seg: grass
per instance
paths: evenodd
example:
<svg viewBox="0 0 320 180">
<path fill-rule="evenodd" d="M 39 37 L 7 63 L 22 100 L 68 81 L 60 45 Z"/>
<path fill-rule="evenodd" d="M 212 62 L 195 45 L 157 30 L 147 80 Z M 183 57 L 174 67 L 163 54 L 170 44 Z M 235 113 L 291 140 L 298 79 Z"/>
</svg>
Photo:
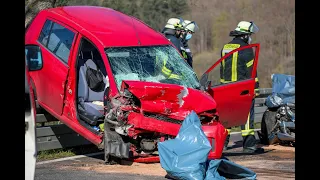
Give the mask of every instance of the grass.
<svg viewBox="0 0 320 180">
<path fill-rule="evenodd" d="M 37 161 L 40 161 L 49 160 L 61 158 L 85 154 L 98 152 L 102 151 L 100 150 L 94 145 L 84 145 L 86 146 L 82 146 L 70 148 L 57 149 L 51 150 L 47 150 L 38 152 L 37 159 Z"/>
<path fill-rule="evenodd" d="M 54 150 L 40 151 L 37 156 L 37 159 L 41 161 L 44 160 L 48 160 L 60 158 L 66 157 L 75 156 L 76 154 L 70 150 L 66 150 L 58 149 L 59 150 Z"/>
<path fill-rule="evenodd" d="M 60 121 L 49 121 L 51 122 L 40 123 L 36 123 L 36 126 L 39 127 L 47 126 L 54 125 L 64 124 Z"/>
</svg>

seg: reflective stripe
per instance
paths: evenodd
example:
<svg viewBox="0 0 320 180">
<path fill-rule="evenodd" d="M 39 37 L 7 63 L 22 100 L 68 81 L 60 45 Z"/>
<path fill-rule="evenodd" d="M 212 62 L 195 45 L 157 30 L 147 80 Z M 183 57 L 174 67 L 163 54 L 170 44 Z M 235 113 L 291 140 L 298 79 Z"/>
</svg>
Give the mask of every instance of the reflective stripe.
<svg viewBox="0 0 320 180">
<path fill-rule="evenodd" d="M 185 51 L 182 51 L 182 54 L 184 58 L 187 58 L 188 57 Z"/>
<path fill-rule="evenodd" d="M 237 81 L 237 66 L 238 52 L 236 52 L 233 54 L 232 63 L 232 76 L 231 80 L 233 81 Z"/>
<path fill-rule="evenodd" d="M 169 70 L 166 66 L 166 61 L 164 61 L 162 69 L 162 72 L 168 76 L 170 76 L 171 72 L 171 70 Z"/>
<path fill-rule="evenodd" d="M 187 51 L 185 52 L 190 52 L 192 51 L 188 48 L 189 49 L 184 49 Z"/>
<path fill-rule="evenodd" d="M 249 67 L 253 65 L 254 60 L 252 60 L 247 63 L 246 64 L 247 67 Z"/>
<path fill-rule="evenodd" d="M 180 79 L 180 76 L 179 76 L 175 74 L 171 74 L 169 77 L 169 79 Z"/>
<path fill-rule="evenodd" d="M 231 129 L 227 129 L 228 135 L 231 133 Z"/>
<path fill-rule="evenodd" d="M 240 28 L 240 31 L 249 31 L 248 28 Z"/>
<path fill-rule="evenodd" d="M 255 95 L 258 96 L 260 95 L 259 88 L 254 89 L 255 91 Z"/>
<path fill-rule="evenodd" d="M 185 51 L 185 48 L 184 47 L 180 47 L 181 49 L 181 50 Z"/>
<path fill-rule="evenodd" d="M 162 72 L 169 76 L 171 72 L 172 71 L 167 68 L 168 67 L 163 66 L 162 68 Z"/>
<path fill-rule="evenodd" d="M 224 55 L 232 51 L 232 49 L 223 49 L 222 52 L 222 56 L 226 56 Z"/>
<path fill-rule="evenodd" d="M 241 130 L 242 136 L 254 135 L 254 129 L 250 129 L 250 111 L 249 113 L 246 124 L 245 125 L 245 130 Z"/>
<path fill-rule="evenodd" d="M 166 67 L 166 64 L 167 60 L 164 60 L 162 70 L 163 74 L 167 75 L 169 79 L 180 79 L 180 76 L 175 74 L 172 74 L 172 71 Z M 156 57 L 156 61 L 158 58 L 159 57 Z"/>
<path fill-rule="evenodd" d="M 242 136 L 254 135 L 254 129 L 249 129 L 251 130 L 241 130 Z"/>
<path fill-rule="evenodd" d="M 246 124 L 245 125 L 245 130 L 249 130 L 250 128 L 249 123 L 250 125 L 250 111 L 249 113 Z"/>
<path fill-rule="evenodd" d="M 256 76 L 255 81 L 256 82 L 258 82 L 258 78 Z"/>
<path fill-rule="evenodd" d="M 232 50 L 236 49 L 240 47 L 240 44 L 226 44 L 224 47 L 224 49 L 232 49 Z"/>
<path fill-rule="evenodd" d="M 237 81 L 237 65 L 238 55 L 238 51 L 232 54 L 232 66 L 231 77 L 231 81 L 228 81 L 229 82 L 232 82 Z M 242 45 L 238 44 L 227 44 L 225 45 L 224 46 L 222 52 L 222 56 L 225 56 L 225 54 L 230 52 L 235 49 L 239 48 Z M 223 60 L 222 63 L 223 68 L 223 72 L 224 74 L 225 64 L 225 60 Z M 228 82 L 226 81 L 223 82 Z"/>
</svg>

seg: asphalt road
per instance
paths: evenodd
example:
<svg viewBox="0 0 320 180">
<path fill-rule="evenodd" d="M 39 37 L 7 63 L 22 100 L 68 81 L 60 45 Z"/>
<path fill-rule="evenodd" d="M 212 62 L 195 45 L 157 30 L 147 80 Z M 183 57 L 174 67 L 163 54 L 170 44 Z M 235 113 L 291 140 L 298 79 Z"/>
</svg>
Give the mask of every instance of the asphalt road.
<svg viewBox="0 0 320 180">
<path fill-rule="evenodd" d="M 35 176 L 35 180 L 54 180 L 58 179 L 67 180 L 87 180 L 91 179 L 98 180 L 145 180 L 150 179 L 163 180 L 166 173 L 161 167 L 160 163 L 146 164 L 137 163 L 125 165 L 105 165 L 103 161 L 103 154 L 91 157 L 84 157 L 73 159 L 69 159 L 56 162 L 50 162 L 50 161 L 38 163 L 36 166 Z M 234 147 L 223 153 L 225 157 L 234 162 L 250 169 L 257 173 L 257 178 L 260 180 L 267 179 L 275 179 L 279 180 L 284 179 L 295 179 L 295 151 L 293 147 L 271 146 L 265 147 L 265 153 L 257 155 L 253 155 L 243 154 L 242 151 L 241 143 L 242 138 L 240 134 L 235 134 L 231 136 L 230 143 Z"/>
<path fill-rule="evenodd" d="M 152 179 L 159 180 L 166 180 L 166 178 L 159 176 L 149 176 L 130 174 L 110 173 L 99 173 L 92 171 L 72 171 L 68 170 L 50 169 L 52 170 L 45 168 L 38 168 L 37 167 L 36 172 L 35 180 L 148 180 Z"/>
</svg>

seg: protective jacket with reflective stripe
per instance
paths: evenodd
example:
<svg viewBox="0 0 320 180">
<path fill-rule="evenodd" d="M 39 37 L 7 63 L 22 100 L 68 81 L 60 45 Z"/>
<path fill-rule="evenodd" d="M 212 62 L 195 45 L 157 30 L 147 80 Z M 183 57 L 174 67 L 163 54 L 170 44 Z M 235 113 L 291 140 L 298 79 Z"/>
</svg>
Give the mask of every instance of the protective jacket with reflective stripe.
<svg viewBox="0 0 320 180">
<path fill-rule="evenodd" d="M 231 55 L 223 61 L 221 62 L 220 71 L 220 78 L 221 83 L 225 83 L 238 81 L 243 80 L 250 79 L 252 71 L 254 59 L 254 52 L 252 48 L 246 48 L 246 49 L 239 51 L 236 52 Z M 237 37 L 232 40 L 232 41 L 225 45 L 221 51 L 221 57 L 225 55 L 233 50 L 238 48 L 244 46 L 248 45 L 245 41 L 238 37 Z M 255 89 L 259 89 L 259 84 L 258 79 L 256 74 L 255 82 L 256 80 Z"/>
<path fill-rule="evenodd" d="M 163 54 L 165 53 L 160 52 L 160 53 L 156 55 L 156 63 L 160 65 L 162 67 L 161 69 L 161 73 L 162 71 L 163 75 L 169 79 L 180 79 L 180 76 L 178 75 L 173 73 L 173 67 L 169 64 L 167 64 L 168 59 L 168 55 Z"/>
<path fill-rule="evenodd" d="M 185 52 L 183 52 L 183 56 L 186 60 L 188 64 L 192 67 L 192 61 L 193 63 L 192 55 L 191 51 L 188 45 L 188 41 L 186 40 L 182 40 L 182 43 L 185 50 Z"/>
</svg>

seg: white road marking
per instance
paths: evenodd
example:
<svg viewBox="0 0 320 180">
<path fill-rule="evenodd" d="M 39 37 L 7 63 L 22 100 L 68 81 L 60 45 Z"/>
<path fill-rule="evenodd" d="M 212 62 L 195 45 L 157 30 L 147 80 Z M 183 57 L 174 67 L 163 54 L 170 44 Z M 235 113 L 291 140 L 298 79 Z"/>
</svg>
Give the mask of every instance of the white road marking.
<svg viewBox="0 0 320 180">
<path fill-rule="evenodd" d="M 58 162 L 63 161 L 76 159 L 80 158 L 89 157 L 93 156 L 100 155 L 104 154 L 104 152 L 95 152 L 97 153 L 92 153 L 83 155 L 79 155 L 75 156 L 62 158 L 51 160 L 39 162 L 36 163 L 36 165 L 48 164 L 49 163 Z"/>
</svg>

